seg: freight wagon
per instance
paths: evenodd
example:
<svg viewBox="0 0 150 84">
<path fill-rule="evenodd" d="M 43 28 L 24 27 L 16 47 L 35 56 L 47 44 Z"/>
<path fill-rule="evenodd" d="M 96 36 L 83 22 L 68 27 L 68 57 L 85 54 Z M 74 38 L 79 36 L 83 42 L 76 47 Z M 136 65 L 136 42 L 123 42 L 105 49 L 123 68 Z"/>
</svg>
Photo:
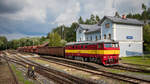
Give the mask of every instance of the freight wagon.
<svg viewBox="0 0 150 84">
<path fill-rule="evenodd" d="M 65 55 L 65 47 L 42 47 L 38 48 L 38 54 L 48 55 L 57 56 L 64 57 Z"/>
</svg>

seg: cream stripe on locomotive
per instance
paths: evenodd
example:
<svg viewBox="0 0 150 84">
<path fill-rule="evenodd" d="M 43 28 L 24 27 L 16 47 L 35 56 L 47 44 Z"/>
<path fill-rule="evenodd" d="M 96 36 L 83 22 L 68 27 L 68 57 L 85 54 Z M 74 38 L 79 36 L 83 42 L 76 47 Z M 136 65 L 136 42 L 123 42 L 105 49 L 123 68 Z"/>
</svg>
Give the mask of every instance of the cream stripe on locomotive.
<svg viewBox="0 0 150 84">
<path fill-rule="evenodd" d="M 120 50 L 65 50 L 65 53 L 80 53 L 93 54 L 120 54 Z"/>
</svg>

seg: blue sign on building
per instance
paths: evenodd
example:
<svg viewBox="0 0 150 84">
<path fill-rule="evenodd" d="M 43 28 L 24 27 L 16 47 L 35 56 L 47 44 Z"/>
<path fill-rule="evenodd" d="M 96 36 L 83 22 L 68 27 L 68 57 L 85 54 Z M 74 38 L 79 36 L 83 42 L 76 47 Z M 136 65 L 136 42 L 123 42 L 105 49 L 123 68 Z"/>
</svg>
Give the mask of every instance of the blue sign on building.
<svg viewBox="0 0 150 84">
<path fill-rule="evenodd" d="M 128 36 L 125 38 L 129 39 L 133 39 L 133 36 Z"/>
</svg>

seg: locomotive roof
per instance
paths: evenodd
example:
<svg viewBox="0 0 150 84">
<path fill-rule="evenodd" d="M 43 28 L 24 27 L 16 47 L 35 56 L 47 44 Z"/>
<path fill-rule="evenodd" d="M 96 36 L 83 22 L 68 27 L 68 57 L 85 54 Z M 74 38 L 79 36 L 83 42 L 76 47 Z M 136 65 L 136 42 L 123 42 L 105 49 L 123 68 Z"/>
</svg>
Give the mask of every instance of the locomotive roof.
<svg viewBox="0 0 150 84">
<path fill-rule="evenodd" d="M 118 42 L 111 40 L 100 40 L 96 41 L 88 41 L 76 42 L 70 42 L 65 45 L 74 45 L 85 44 L 89 44 L 102 43 L 118 43 Z"/>
</svg>

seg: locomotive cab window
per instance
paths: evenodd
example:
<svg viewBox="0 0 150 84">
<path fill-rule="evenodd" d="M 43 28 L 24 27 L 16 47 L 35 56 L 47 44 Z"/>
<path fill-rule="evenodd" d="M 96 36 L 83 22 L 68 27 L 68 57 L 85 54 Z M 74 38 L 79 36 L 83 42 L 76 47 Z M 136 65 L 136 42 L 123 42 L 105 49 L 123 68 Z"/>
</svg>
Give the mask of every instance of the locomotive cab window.
<svg viewBox="0 0 150 84">
<path fill-rule="evenodd" d="M 81 48 L 83 48 L 83 45 L 81 45 Z"/>
<path fill-rule="evenodd" d="M 119 44 L 117 43 L 106 43 L 103 45 L 107 48 L 115 48 L 119 47 Z"/>
<path fill-rule="evenodd" d="M 102 44 L 98 44 L 98 48 L 103 48 L 103 45 Z"/>
<path fill-rule="evenodd" d="M 85 45 L 85 48 L 87 48 L 87 45 Z"/>
</svg>

